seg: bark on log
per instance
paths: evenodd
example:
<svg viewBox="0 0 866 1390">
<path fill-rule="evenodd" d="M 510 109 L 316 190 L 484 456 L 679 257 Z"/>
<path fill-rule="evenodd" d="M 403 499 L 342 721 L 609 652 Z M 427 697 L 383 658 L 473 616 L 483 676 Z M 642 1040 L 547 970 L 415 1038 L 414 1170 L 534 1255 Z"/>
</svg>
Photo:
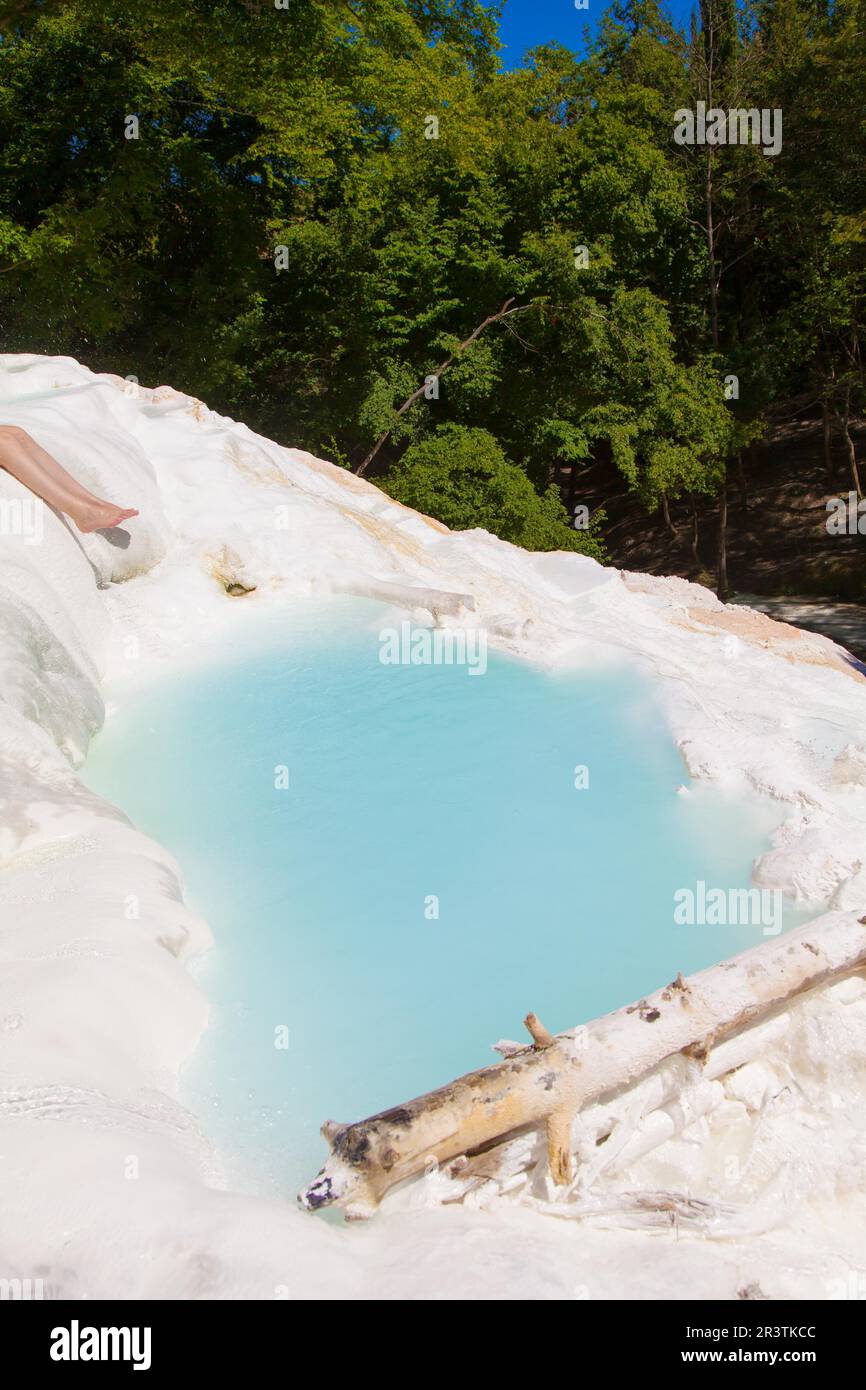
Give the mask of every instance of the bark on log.
<svg viewBox="0 0 866 1390">
<path fill-rule="evenodd" d="M 796 996 L 866 968 L 866 917 L 834 912 L 688 978 L 677 980 L 650 996 L 577 1029 L 556 1036 L 547 1046 L 535 1045 L 418 1098 L 354 1124 L 322 1127 L 332 1150 L 321 1172 L 297 1200 L 309 1211 L 337 1203 L 351 1220 L 372 1215 L 387 1190 L 425 1170 L 432 1159 L 442 1165 L 464 1155 L 471 1159 L 523 1131 L 546 1131 L 550 1171 L 557 1184 L 572 1181 L 572 1125 L 594 1103 L 611 1101 L 664 1063 L 681 1068 L 685 1057 L 690 1084 L 718 1076 L 718 1045 L 777 1015 Z M 747 1043 L 731 1049 L 729 1070 L 752 1052 Z"/>
<path fill-rule="evenodd" d="M 578 1166 L 578 1191 L 587 1192 L 600 1173 L 620 1167 L 656 1147 L 684 1127 L 678 1123 L 682 1110 L 707 1110 L 701 1103 L 717 1080 L 762 1054 L 788 1031 L 790 1015 L 783 1013 L 747 1029 L 716 1047 L 703 1065 L 681 1053 L 666 1059 L 639 1081 L 619 1093 L 614 1100 L 590 1104 L 581 1111 L 572 1130 L 572 1145 Z M 444 1200 L 454 1202 L 488 1185 L 504 1191 L 513 1187 L 515 1179 L 537 1165 L 541 1152 L 537 1134 L 531 1131 L 489 1148 L 474 1157 L 456 1159 L 448 1170 L 453 1190 Z"/>
</svg>

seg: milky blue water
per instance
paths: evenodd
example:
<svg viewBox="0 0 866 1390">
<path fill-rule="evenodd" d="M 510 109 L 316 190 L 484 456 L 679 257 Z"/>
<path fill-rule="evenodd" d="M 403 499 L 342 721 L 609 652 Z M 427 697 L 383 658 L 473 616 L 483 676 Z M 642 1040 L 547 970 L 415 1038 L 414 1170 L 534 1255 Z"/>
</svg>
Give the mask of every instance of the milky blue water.
<svg viewBox="0 0 866 1390">
<path fill-rule="evenodd" d="M 714 887 L 748 887 L 751 864 L 779 815 L 769 803 L 730 801 L 708 787 L 676 792 L 689 779 L 667 732 L 656 687 L 630 666 L 593 673 L 552 675 L 493 653 L 483 677 L 458 666 L 386 666 L 379 663 L 381 609 L 364 601 L 307 601 L 279 620 L 252 618 L 248 637 L 194 672 L 123 698 L 94 745 L 84 774 L 90 786 L 122 806 L 140 828 L 173 850 L 183 866 L 190 903 L 210 921 L 217 944 L 195 969 L 212 1003 L 211 1026 L 184 1076 L 183 1099 L 202 1116 L 241 1182 L 290 1192 L 317 1170 L 325 1151 L 317 1130 L 324 1119 L 356 1120 L 493 1060 L 492 1042 L 523 1035 L 521 1019 L 533 1009 L 551 1031 L 561 1030 L 633 1000 L 676 977 L 761 941 L 760 927 L 675 926 L 672 895 L 700 879 Z M 589 788 L 575 787 L 575 767 L 588 768 Z"/>
</svg>

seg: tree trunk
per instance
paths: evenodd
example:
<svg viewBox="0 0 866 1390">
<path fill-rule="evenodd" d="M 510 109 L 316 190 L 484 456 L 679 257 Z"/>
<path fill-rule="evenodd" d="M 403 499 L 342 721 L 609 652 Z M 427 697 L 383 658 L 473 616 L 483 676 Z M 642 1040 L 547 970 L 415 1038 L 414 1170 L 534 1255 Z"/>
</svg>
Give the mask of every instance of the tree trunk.
<svg viewBox="0 0 866 1390">
<path fill-rule="evenodd" d="M 677 537 L 678 533 L 672 522 L 669 509 L 668 497 L 666 493 L 662 493 L 661 498 L 661 507 L 664 523 L 667 530 L 673 537 Z"/>
<path fill-rule="evenodd" d="M 835 484 L 835 470 L 832 452 L 832 432 L 831 415 L 828 403 L 825 399 L 822 403 L 823 453 L 828 488 L 833 491 Z"/>
<path fill-rule="evenodd" d="M 569 465 L 568 506 L 569 515 L 573 521 L 576 499 L 577 477 L 577 468 L 576 463 L 573 459 Z"/>
<path fill-rule="evenodd" d="M 707 246 L 709 303 L 712 339 L 714 349 L 718 350 L 719 344 L 718 279 L 716 267 L 716 234 L 714 214 L 714 185 L 713 146 L 706 145 L 705 185 L 705 227 Z M 703 28 L 706 60 L 706 103 L 708 108 L 713 108 L 716 52 L 716 18 L 713 5 L 703 0 L 700 7 Z"/>
<path fill-rule="evenodd" d="M 862 498 L 862 493 L 854 443 L 850 430 L 850 392 L 846 397 L 844 413 L 841 421 L 843 437 L 848 457 L 852 485 L 858 499 Z"/>
<path fill-rule="evenodd" d="M 692 522 L 693 520 L 691 543 L 691 548 L 695 563 L 698 569 L 702 568 L 702 564 L 699 549 L 699 525 L 697 505 L 693 498 L 692 503 Z"/>
<path fill-rule="evenodd" d="M 727 567 L 727 525 L 728 509 L 727 486 L 727 466 L 722 484 L 719 499 L 719 528 L 718 553 L 717 597 L 723 602 L 727 602 L 730 596 Z"/>
<path fill-rule="evenodd" d="M 716 254 L 713 200 L 713 174 L 712 147 L 708 146 L 705 182 L 706 227 L 708 262 L 708 276 L 712 340 L 714 349 L 718 350 L 719 346 L 718 281 L 716 270 Z"/>
<path fill-rule="evenodd" d="M 739 450 L 737 455 L 738 471 L 738 480 L 740 496 L 740 507 L 742 512 L 746 513 L 748 509 L 748 487 L 746 473 L 743 460 L 743 451 Z"/>
<path fill-rule="evenodd" d="M 834 913 L 761 944 L 729 960 L 667 986 L 633 1004 L 552 1039 L 533 1018 L 534 1045 L 510 1051 L 505 1060 L 465 1075 L 441 1088 L 352 1125 L 325 1124 L 322 1129 L 331 1153 L 316 1179 L 298 1195 L 300 1204 L 311 1212 L 336 1202 L 352 1220 L 369 1216 L 389 1189 L 437 1164 L 479 1155 L 524 1129 L 545 1134 L 550 1175 L 561 1186 L 572 1182 L 574 1145 L 585 1111 L 600 1102 L 607 1106 L 663 1066 L 681 1068 L 674 1087 L 682 1090 L 707 1078 L 718 1047 L 783 1013 L 789 1002 L 808 991 L 866 968 L 866 930 L 855 914 Z M 735 1056 L 726 1065 L 741 1065 Z"/>
</svg>

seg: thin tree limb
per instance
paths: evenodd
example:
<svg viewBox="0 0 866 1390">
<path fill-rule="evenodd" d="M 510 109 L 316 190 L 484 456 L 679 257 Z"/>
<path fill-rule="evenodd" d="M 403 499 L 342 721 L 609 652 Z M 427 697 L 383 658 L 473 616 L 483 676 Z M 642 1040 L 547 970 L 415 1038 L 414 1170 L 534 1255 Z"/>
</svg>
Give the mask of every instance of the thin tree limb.
<svg viewBox="0 0 866 1390">
<path fill-rule="evenodd" d="M 490 315 L 472 331 L 470 335 L 431 373 L 426 376 L 424 382 L 396 409 L 394 423 L 425 393 L 431 380 L 438 380 L 444 372 L 481 334 L 490 325 L 533 308 L 534 304 L 523 305 L 512 308 L 513 296 L 504 302 L 499 311 Z M 394 426 L 393 422 L 379 437 L 371 449 L 355 470 L 358 476 L 363 475 L 391 434 Z"/>
</svg>

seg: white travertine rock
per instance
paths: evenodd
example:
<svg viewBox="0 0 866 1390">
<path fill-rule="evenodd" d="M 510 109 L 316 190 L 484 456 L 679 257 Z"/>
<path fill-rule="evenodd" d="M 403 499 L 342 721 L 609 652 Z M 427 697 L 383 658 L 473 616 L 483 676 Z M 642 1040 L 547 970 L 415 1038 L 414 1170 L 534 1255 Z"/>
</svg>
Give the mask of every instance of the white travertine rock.
<svg viewBox="0 0 866 1390">
<path fill-rule="evenodd" d="M 102 718 L 102 683 L 181 675 L 223 638 L 300 593 L 448 596 L 439 620 L 483 626 L 500 647 L 549 664 L 632 660 L 657 673 L 670 728 L 693 774 L 777 798 L 780 825 L 755 874 L 820 911 L 828 898 L 853 921 L 866 914 L 866 802 L 861 795 L 866 739 L 866 681 L 851 658 L 832 643 L 719 601 L 687 581 L 621 573 L 578 555 L 531 555 L 483 532 L 452 533 L 386 498 L 375 486 L 303 451 L 283 448 L 169 387 L 147 388 L 89 370 L 68 358 L 0 355 L 0 421 L 25 427 L 92 489 L 143 512 L 119 536 L 84 538 L 47 509 L 41 537 L 0 534 L 0 1228 L 1 1276 L 43 1277 L 48 1297 L 219 1298 L 479 1297 L 490 1298 L 726 1297 L 755 1280 L 770 1297 L 832 1297 L 841 1273 L 866 1261 L 866 997 L 829 988 L 790 1007 L 790 1027 L 768 1040 L 766 1053 L 726 1085 L 729 1100 L 670 1120 L 670 1138 L 598 1187 L 606 1219 L 564 1223 L 539 1214 L 521 1188 L 495 1201 L 495 1215 L 467 1207 L 440 1209 L 432 1187 L 394 1193 L 361 1241 L 273 1200 L 231 1193 L 207 1138 L 176 1100 L 178 1073 L 206 1023 L 207 1003 L 183 961 L 209 943 L 208 928 L 185 907 L 179 869 L 170 856 L 82 786 L 74 772 Z M 636 1212 L 635 1195 L 673 1190 L 701 1198 L 719 1214 L 667 1238 Z M 0 470 L 0 499 L 22 506 L 24 489 Z M 127 921 L 121 906 L 130 893 L 147 905 L 139 921 Z M 225 584 L 236 579 L 253 593 L 230 600 Z M 124 1177 L 130 1155 L 136 1157 L 138 1180 Z"/>
<path fill-rule="evenodd" d="M 849 744 L 839 753 L 834 762 L 832 775 L 833 781 L 858 786 L 866 786 L 866 748 Z"/>
</svg>

